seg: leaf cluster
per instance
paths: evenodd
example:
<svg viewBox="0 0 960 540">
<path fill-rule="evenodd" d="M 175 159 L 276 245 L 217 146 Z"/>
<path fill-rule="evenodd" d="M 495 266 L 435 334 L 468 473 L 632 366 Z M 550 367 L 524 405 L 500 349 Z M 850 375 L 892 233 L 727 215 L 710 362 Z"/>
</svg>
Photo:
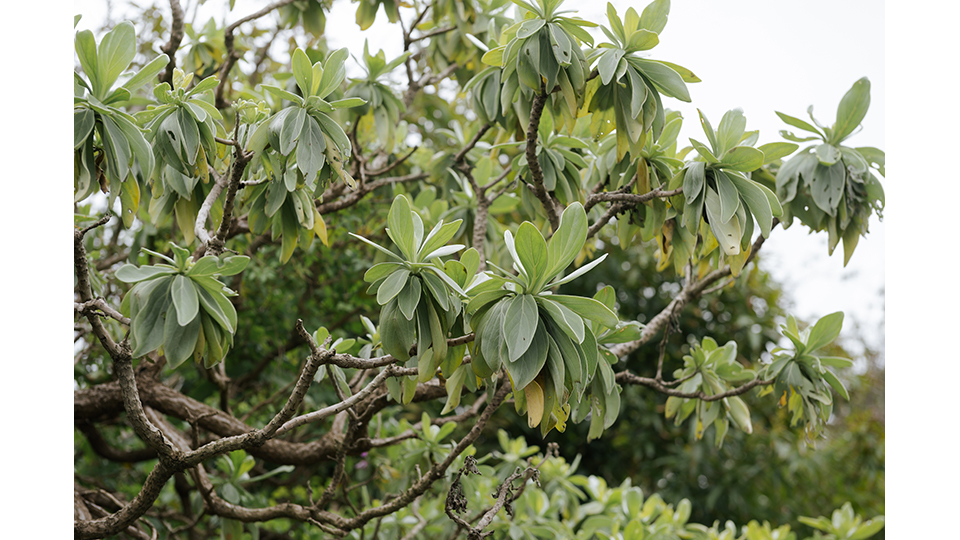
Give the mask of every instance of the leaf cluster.
<svg viewBox="0 0 960 540">
<path fill-rule="evenodd" d="M 192 355 L 197 362 L 209 368 L 223 360 L 233 343 L 233 336 L 237 328 L 237 312 L 227 297 L 236 295 L 216 277 L 234 275 L 243 271 L 249 261 L 247 256 L 231 256 L 220 258 L 208 255 L 195 261 L 187 250 L 171 244 L 174 258 L 144 249 L 144 251 L 169 263 L 145 266 L 123 265 L 115 274 L 119 281 L 136 284 L 123 299 L 120 311 L 132 320 L 130 342 L 133 357 L 137 358 L 160 348 L 171 368 L 175 368 Z"/>
<path fill-rule="evenodd" d="M 851 136 L 866 115 L 870 102 L 870 82 L 866 77 L 855 82 L 842 99 L 837 110 L 836 120 L 832 127 L 823 126 L 813 117 L 812 106 L 807 111 L 814 125 L 777 111 L 778 116 L 787 124 L 808 132 L 811 136 L 799 137 L 787 131 L 780 131 L 783 137 L 794 142 L 805 142 L 820 139 L 820 144 L 809 146 L 782 165 L 776 175 L 776 192 L 784 206 L 784 227 L 789 226 L 795 216 L 814 231 L 828 230 L 828 250 L 831 255 L 841 239 L 844 247 L 844 265 L 848 264 L 861 236 L 866 236 L 870 214 L 875 212 L 879 215 L 885 203 L 883 188 L 870 169 L 875 168 L 881 175 L 885 175 L 885 153 L 873 147 L 850 148 L 841 143 Z"/>
<path fill-rule="evenodd" d="M 833 411 L 833 399 L 830 387 L 841 396 L 849 400 L 849 395 L 843 383 L 828 367 L 840 368 L 849 367 L 853 364 L 849 359 L 818 354 L 818 350 L 833 342 L 839 336 L 843 320 L 843 312 L 836 312 L 821 318 L 813 325 L 800 332 L 795 318 L 788 316 L 786 324 L 781 327 L 782 334 L 794 345 L 793 351 L 777 347 L 773 349 L 773 361 L 758 372 L 761 377 L 768 380 L 776 379 L 775 384 L 761 391 L 761 396 L 772 393 L 779 398 L 780 407 L 786 406 L 792 417 L 790 424 L 794 425 L 803 420 L 808 434 L 813 435 L 820 433 Z"/>
</svg>

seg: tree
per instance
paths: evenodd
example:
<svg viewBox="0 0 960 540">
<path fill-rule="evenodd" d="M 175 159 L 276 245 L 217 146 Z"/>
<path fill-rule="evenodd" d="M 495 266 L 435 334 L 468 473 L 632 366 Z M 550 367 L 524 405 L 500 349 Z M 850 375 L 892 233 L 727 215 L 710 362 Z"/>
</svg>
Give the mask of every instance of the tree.
<svg viewBox="0 0 960 540">
<path fill-rule="evenodd" d="M 731 315 L 708 299 L 750 288 L 754 259 L 775 226 L 804 226 L 829 235 L 831 252 L 842 242 L 848 261 L 872 214 L 883 208 L 884 153 L 877 148 L 844 146 L 869 110 L 870 82 L 862 78 L 843 96 L 832 126 L 778 113 L 786 124 L 810 133 L 760 145 L 739 109 L 726 112 L 715 128 L 701 113 L 705 141 L 677 142 L 683 118 L 665 104 L 691 100 L 687 85 L 700 81 L 688 68 L 647 56 L 667 23 L 669 0 L 657 0 L 639 12 L 608 7 L 605 25 L 580 19 L 553 0 L 396 3 L 392 0 L 360 0 L 356 23 L 367 29 L 380 10 L 404 29 L 402 55 L 328 49 L 323 38 L 326 3 L 282 0 L 244 17 L 229 13 L 230 25 L 188 25 L 178 0 L 171 1 L 169 28 L 155 10 L 143 13 L 147 46 L 170 28 L 160 56 L 137 43 L 135 25 L 122 21 L 101 36 L 77 31 L 75 87 L 75 310 L 77 314 L 75 535 L 80 538 L 164 536 L 283 537 L 366 536 L 481 538 L 488 535 L 640 538 L 647 534 L 754 539 L 775 534 L 768 523 L 690 524 L 691 503 L 647 496 L 627 479 L 617 487 L 581 474 L 551 445 L 542 453 L 502 431 L 498 451 L 480 454 L 492 417 L 521 418 L 542 437 L 581 424 L 581 439 L 595 440 L 619 423 L 623 388 L 640 387 L 665 398 L 665 417 L 721 445 L 731 428 L 753 432 L 752 408 L 782 406 L 810 440 L 821 435 L 838 398 L 850 398 L 837 370 L 852 364 L 828 348 L 841 331 L 843 313 L 833 313 L 803 328 L 790 316 L 778 331 L 765 321 L 764 337 L 783 341 L 766 363 L 757 358 L 758 343 L 740 343 L 705 325 L 679 345 L 671 340 L 686 306 L 702 301 L 699 320 Z M 641 300 L 626 278 L 607 268 L 606 286 L 581 285 L 606 261 L 631 254 L 653 263 L 671 298 L 663 307 Z M 832 537 L 867 538 L 883 528 L 883 516 L 865 522 L 846 504 L 830 518 L 800 520 Z M 346 80 L 350 53 L 359 58 L 366 75 Z M 287 37 L 289 62 L 270 59 Z"/>
</svg>

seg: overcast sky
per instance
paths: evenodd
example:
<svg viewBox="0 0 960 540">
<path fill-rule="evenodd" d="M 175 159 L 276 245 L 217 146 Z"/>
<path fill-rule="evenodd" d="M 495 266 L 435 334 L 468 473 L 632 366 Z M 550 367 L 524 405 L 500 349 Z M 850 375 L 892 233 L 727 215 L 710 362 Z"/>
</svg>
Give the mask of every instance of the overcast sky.
<svg viewBox="0 0 960 540">
<path fill-rule="evenodd" d="M 672 2 L 668 25 L 660 36 L 660 44 L 650 52 L 651 57 L 674 62 L 694 71 L 703 82 L 690 85 L 692 104 L 665 97 L 665 106 L 680 111 L 685 119 L 680 142 L 690 137 L 704 139 L 696 114 L 699 108 L 716 126 L 725 111 L 737 107 L 743 108 L 749 130 L 760 129 L 760 144 L 784 140 L 777 133 L 782 129 L 791 129 L 774 114 L 775 110 L 806 119 L 806 108 L 813 104 L 815 117 L 823 124 L 832 125 L 839 100 L 855 81 L 865 76 L 871 80 L 871 107 L 863 123 L 863 130 L 848 141 L 849 146 L 873 146 L 884 149 L 885 127 L 884 15 L 881 3 L 874 0 L 804 0 L 771 2 L 767 0 L 687 0 Z M 840 309 L 847 314 L 844 334 L 850 336 L 856 325 L 872 347 L 883 347 L 884 228 L 881 221 L 874 219 L 847 267 L 843 268 L 842 245 L 828 258 L 826 233 L 812 235 L 796 221 L 789 230 L 776 229 L 761 251 L 761 265 L 785 286 L 795 314 L 809 321 Z M 334 4 L 327 23 L 327 39 L 331 47 L 348 47 L 357 56 L 367 38 L 372 52 L 382 48 L 390 59 L 402 50 L 401 29 L 388 23 L 381 10 L 374 26 L 362 33 L 355 22 L 356 4 L 340 0 Z M 578 10 L 580 17 L 606 25 L 606 2 L 585 0 L 567 0 L 562 8 Z M 78 28 L 98 29 L 105 16 L 105 1 L 85 0 L 76 2 L 74 7 L 85 16 Z M 199 10 L 195 23 L 200 26 L 211 17 L 224 22 L 223 2 L 207 1 Z M 261 3 L 238 0 L 233 12 L 225 15 L 228 23 L 259 8 Z M 631 5 L 641 12 L 645 2 L 612 1 L 621 17 Z M 125 7 L 121 3 L 112 13 L 114 20 L 122 19 Z M 359 74 L 359 66 L 347 73 Z M 606 39 L 593 29 L 602 42 Z"/>
</svg>

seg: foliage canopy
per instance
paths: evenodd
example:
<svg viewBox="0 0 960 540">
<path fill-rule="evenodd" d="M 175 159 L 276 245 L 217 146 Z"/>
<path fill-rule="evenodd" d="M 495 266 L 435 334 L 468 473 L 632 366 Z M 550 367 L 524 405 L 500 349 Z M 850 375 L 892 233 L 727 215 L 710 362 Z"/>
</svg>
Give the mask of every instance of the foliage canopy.
<svg viewBox="0 0 960 540">
<path fill-rule="evenodd" d="M 544 438 L 583 423 L 590 442 L 622 422 L 624 387 L 637 386 L 666 397 L 662 417 L 722 446 L 732 428 L 752 434 L 756 407 L 783 407 L 808 440 L 821 436 L 839 398 L 850 400 L 842 371 L 853 362 L 834 353 L 844 314 L 835 312 L 805 327 L 791 316 L 764 338 L 778 344 L 762 362 L 757 347 L 703 333 L 679 348 L 666 346 L 685 307 L 742 284 L 759 270 L 750 265 L 773 229 L 794 223 L 828 233 L 830 253 L 842 239 L 847 263 L 873 214 L 883 209 L 884 152 L 876 148 L 843 146 L 868 113 L 871 83 L 862 78 L 843 96 L 832 127 L 777 113 L 786 124 L 813 134 L 762 144 L 739 108 L 726 112 L 715 127 L 700 113 L 705 140 L 677 141 L 684 118 L 667 107 L 671 99 L 690 102 L 693 71 L 657 57 L 655 48 L 668 21 L 670 0 L 656 0 L 639 11 L 607 5 L 606 22 L 584 21 L 559 0 L 359 1 L 355 21 L 364 30 L 383 12 L 403 29 L 403 54 L 326 48 L 326 1 L 282 0 L 246 17 L 227 11 L 231 25 L 194 27 L 174 0 L 169 23 L 164 12 L 140 43 L 169 41 L 141 59 L 134 23 L 119 23 L 99 38 L 86 29 L 75 34 L 74 164 L 77 339 L 84 345 L 76 363 L 75 419 L 78 434 L 75 533 L 79 539 L 116 535 L 205 538 L 277 537 L 294 528 L 298 537 L 496 537 L 757 539 L 797 537 L 787 526 L 690 523 L 691 501 L 668 502 L 623 480 L 619 487 L 577 472 L 580 456 L 568 462 L 552 442 L 544 451 L 501 430 L 493 447 L 491 418 L 518 418 Z M 626 276 L 581 286 L 609 257 L 631 259 L 676 286 L 666 307 L 648 311 Z M 883 528 L 883 516 L 864 521 L 848 503 L 828 517 L 798 518 L 821 538 L 868 538 Z M 656 363 L 641 363 L 637 357 L 660 342 Z M 358 63 L 365 75 L 348 79 L 347 63 Z M 116 472 L 117 462 L 138 466 Z"/>
</svg>

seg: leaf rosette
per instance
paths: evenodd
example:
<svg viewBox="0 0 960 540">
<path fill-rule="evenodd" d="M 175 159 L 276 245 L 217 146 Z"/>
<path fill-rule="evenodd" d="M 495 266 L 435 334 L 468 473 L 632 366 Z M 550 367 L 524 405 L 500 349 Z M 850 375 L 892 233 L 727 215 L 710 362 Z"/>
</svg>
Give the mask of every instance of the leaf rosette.
<svg viewBox="0 0 960 540">
<path fill-rule="evenodd" d="M 812 106 L 806 111 L 814 125 L 795 117 L 778 112 L 778 116 L 786 123 L 796 128 L 809 132 L 811 136 L 799 137 L 786 130 L 780 132 L 784 138 L 798 143 L 820 139 L 821 143 L 807 147 L 782 165 L 776 175 L 777 194 L 785 206 L 784 227 L 788 227 L 795 217 L 815 231 L 828 230 L 828 253 L 832 253 L 842 239 L 844 249 L 844 265 L 848 264 L 861 236 L 866 236 L 871 213 L 881 214 L 885 201 L 884 190 L 871 168 L 885 176 L 885 153 L 874 147 L 851 148 L 841 143 L 850 137 L 865 117 L 870 103 L 870 81 L 864 77 L 856 82 L 841 100 L 834 125 L 830 127 L 823 126 L 813 117 Z"/>
<path fill-rule="evenodd" d="M 471 351 L 471 366 L 476 377 L 487 378 L 504 367 L 511 380 L 518 411 L 526 411 L 529 427 L 539 426 L 544 434 L 555 427 L 562 432 L 569 417 L 578 422 L 594 411 L 589 437 L 595 438 L 615 420 L 619 406 L 619 388 L 615 383 L 610 361 L 599 353 L 597 335 L 609 328 L 617 328 L 620 322 L 615 312 L 607 305 L 597 299 L 551 293 L 550 289 L 571 281 L 591 270 L 605 259 L 605 255 L 566 275 L 561 275 L 581 250 L 586 240 L 587 222 L 583 206 L 577 201 L 564 210 L 555 233 L 548 242 L 531 222 L 522 222 L 515 237 L 508 229 L 504 235 L 505 245 L 513 260 L 514 274 L 487 262 L 499 270 L 505 281 L 503 287 L 484 291 L 472 297 L 466 308 L 476 336 Z"/>
<path fill-rule="evenodd" d="M 115 275 L 121 282 L 137 284 L 124 296 L 120 311 L 131 320 L 130 344 L 133 358 L 137 358 L 155 350 L 161 350 L 171 368 L 176 368 L 192 355 L 197 362 L 209 368 L 223 360 L 232 344 L 237 325 L 237 312 L 227 297 L 236 295 L 216 277 L 234 275 L 243 271 L 250 259 L 245 256 L 230 256 L 222 258 L 206 256 L 194 261 L 187 250 L 171 244 L 174 259 L 146 249 L 142 250 L 169 263 L 138 267 L 128 263 L 118 269 Z"/>
</svg>

